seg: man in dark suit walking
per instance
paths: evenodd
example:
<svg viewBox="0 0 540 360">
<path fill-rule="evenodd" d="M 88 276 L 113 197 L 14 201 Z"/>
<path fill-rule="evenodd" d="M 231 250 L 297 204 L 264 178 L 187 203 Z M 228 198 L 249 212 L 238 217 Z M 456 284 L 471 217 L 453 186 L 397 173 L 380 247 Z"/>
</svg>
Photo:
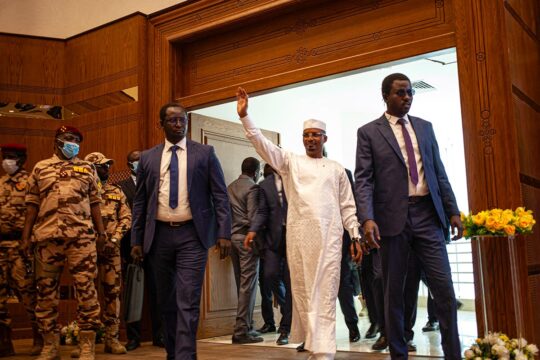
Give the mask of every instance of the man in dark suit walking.
<svg viewBox="0 0 540 360">
<path fill-rule="evenodd" d="M 380 247 L 385 308 L 385 327 L 392 359 L 408 359 L 407 345 L 404 337 L 403 290 L 406 277 L 409 254 L 414 253 L 422 264 L 429 286 L 434 298 L 442 336 L 442 344 L 446 359 L 461 359 L 460 343 L 457 326 L 457 309 L 443 229 L 447 228 L 449 221 L 456 240 L 462 236 L 462 226 L 456 201 L 440 157 L 438 146 L 431 123 L 422 119 L 407 115 L 411 106 L 414 93 L 409 78 L 402 74 L 391 74 L 382 81 L 382 95 L 387 107 L 385 114 L 358 129 L 355 176 L 359 218 L 362 223 L 367 244 L 371 247 Z"/>
<path fill-rule="evenodd" d="M 152 270 L 147 261 L 143 263 L 146 278 L 145 285 L 148 291 L 149 306 L 152 325 L 153 345 L 163 347 L 163 342 L 160 316 L 157 308 L 155 283 L 152 280 L 151 272 Z M 136 177 L 137 169 L 140 158 L 141 151 L 137 150 L 133 150 L 127 156 L 127 164 L 130 170 L 130 175 L 127 179 L 121 180 L 118 184 L 126 196 L 129 205 L 132 210 L 133 207 L 133 200 L 135 196 L 136 188 Z M 140 347 L 141 337 L 141 321 L 126 323 L 126 333 L 128 340 L 125 346 L 128 352 Z M 121 241 L 122 274 L 126 274 L 127 264 L 132 262 L 130 253 L 131 249 L 131 233 L 129 230 L 124 236 Z"/>
<path fill-rule="evenodd" d="M 230 251 L 231 225 L 230 207 L 222 169 L 213 147 L 187 140 L 188 116 L 184 108 L 179 103 L 171 103 L 163 106 L 160 111 L 160 124 L 164 131 L 165 142 L 141 153 L 137 174 L 137 189 L 133 204 L 132 237 L 132 257 L 136 260 L 146 256 L 152 268 L 157 290 L 158 306 L 162 313 L 167 359 L 184 360 L 196 359 L 196 334 L 198 325 L 201 291 L 209 247 L 216 245 L 222 259 L 228 256 Z"/>
<path fill-rule="evenodd" d="M 288 344 L 292 318 L 292 302 L 290 277 L 286 254 L 286 229 L 287 201 L 283 187 L 282 181 L 278 174 L 273 172 L 260 183 L 259 200 L 259 205 L 246 238 L 246 245 L 251 244 L 257 233 L 264 232 L 264 282 L 270 286 L 277 297 L 281 310 L 282 317 L 280 322 L 279 331 L 280 335 L 276 342 L 279 346 Z M 283 295 L 282 282 L 285 286 L 285 291 Z"/>
</svg>

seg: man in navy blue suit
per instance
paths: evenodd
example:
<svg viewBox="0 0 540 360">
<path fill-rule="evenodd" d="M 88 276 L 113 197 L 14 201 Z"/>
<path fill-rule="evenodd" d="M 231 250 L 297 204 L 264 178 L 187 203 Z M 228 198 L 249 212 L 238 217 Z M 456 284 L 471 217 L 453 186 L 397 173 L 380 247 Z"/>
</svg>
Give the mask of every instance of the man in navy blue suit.
<svg viewBox="0 0 540 360">
<path fill-rule="evenodd" d="M 272 168 L 272 172 L 260 183 L 259 202 L 258 209 L 253 219 L 245 239 L 245 245 L 249 247 L 258 232 L 264 233 L 264 283 L 276 294 L 282 315 L 279 328 L 280 335 L 276 342 L 279 346 L 288 344 L 292 318 L 292 302 L 290 276 L 286 253 L 286 229 L 287 201 L 280 176 Z"/>
<path fill-rule="evenodd" d="M 140 157 L 137 173 L 137 189 L 133 204 L 132 231 L 132 258 L 141 260 L 144 255 L 152 268 L 157 291 L 158 306 L 162 313 L 167 360 L 196 360 L 196 335 L 199 319 L 200 300 L 208 249 L 216 244 L 222 259 L 228 256 L 230 251 L 231 225 L 230 207 L 223 172 L 213 147 L 187 140 L 188 118 L 186 111 L 180 104 L 172 103 L 163 106 L 160 111 L 160 124 L 164 131 L 165 142 L 143 152 Z"/>
<path fill-rule="evenodd" d="M 355 178 L 359 218 L 362 223 L 367 247 L 380 247 L 381 264 L 383 276 L 385 327 L 392 359 L 407 359 L 407 344 L 404 337 L 404 283 L 406 278 L 409 254 L 417 256 L 426 274 L 427 281 L 434 299 L 442 337 L 442 344 L 446 359 L 461 359 L 460 343 L 457 326 L 457 312 L 450 267 L 445 243 L 444 230 L 450 223 L 455 240 L 462 236 L 462 226 L 456 201 L 440 157 L 438 146 L 431 123 L 422 119 L 407 115 L 411 106 L 414 93 L 409 78 L 402 74 L 391 74 L 382 81 L 382 95 L 387 107 L 386 112 L 379 118 L 358 129 Z"/>
</svg>

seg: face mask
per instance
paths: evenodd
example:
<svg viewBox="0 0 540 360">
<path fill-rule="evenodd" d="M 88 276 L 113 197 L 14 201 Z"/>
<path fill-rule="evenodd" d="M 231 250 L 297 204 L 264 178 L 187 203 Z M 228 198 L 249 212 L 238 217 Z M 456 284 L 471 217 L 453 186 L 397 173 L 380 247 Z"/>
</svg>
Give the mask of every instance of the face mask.
<svg viewBox="0 0 540 360">
<path fill-rule="evenodd" d="M 19 167 L 17 164 L 17 160 L 11 159 L 4 159 L 2 162 L 2 167 L 6 173 L 7 173 L 10 175 L 14 174 L 19 168 Z"/>
<path fill-rule="evenodd" d="M 140 161 L 134 161 L 130 163 L 131 167 L 131 172 L 135 175 L 136 175 L 139 162 Z"/>
<path fill-rule="evenodd" d="M 66 158 L 71 159 L 76 156 L 79 152 L 79 144 L 72 142 L 63 141 L 64 144 L 62 148 L 60 148 L 60 149 Z"/>
<path fill-rule="evenodd" d="M 106 183 L 109 177 L 109 174 L 105 174 L 107 175 L 98 175 L 101 181 L 101 182 Z"/>
</svg>

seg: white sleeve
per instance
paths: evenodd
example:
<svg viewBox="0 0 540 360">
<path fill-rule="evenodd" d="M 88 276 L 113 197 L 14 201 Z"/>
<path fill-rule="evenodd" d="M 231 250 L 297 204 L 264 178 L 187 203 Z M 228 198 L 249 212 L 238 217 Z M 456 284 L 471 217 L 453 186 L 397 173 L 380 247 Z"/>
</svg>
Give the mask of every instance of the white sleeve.
<svg viewBox="0 0 540 360">
<path fill-rule="evenodd" d="M 344 169 L 342 169 L 339 180 L 339 200 L 342 220 L 344 228 L 348 231 L 351 238 L 356 238 L 360 237 L 358 229 L 360 225 L 357 219 L 356 212 L 357 212 L 351 185 L 347 176 Z"/>
<path fill-rule="evenodd" d="M 261 130 L 257 128 L 250 118 L 247 116 L 240 119 L 245 129 L 246 136 L 254 146 L 257 152 L 262 158 L 266 162 L 272 166 L 279 174 L 287 173 L 288 157 L 288 153 L 273 143 L 262 134 Z"/>
</svg>

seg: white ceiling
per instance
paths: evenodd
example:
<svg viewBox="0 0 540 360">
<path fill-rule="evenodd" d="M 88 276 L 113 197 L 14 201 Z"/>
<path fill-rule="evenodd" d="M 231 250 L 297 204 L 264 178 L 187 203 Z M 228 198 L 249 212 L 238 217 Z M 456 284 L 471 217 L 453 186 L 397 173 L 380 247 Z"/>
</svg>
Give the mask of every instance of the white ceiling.
<svg viewBox="0 0 540 360">
<path fill-rule="evenodd" d="M 0 32 L 56 38 L 63 39 L 76 35 L 88 30 L 110 22 L 136 12 L 150 14 L 185 1 L 186 0 L 0 0 Z"/>
</svg>

